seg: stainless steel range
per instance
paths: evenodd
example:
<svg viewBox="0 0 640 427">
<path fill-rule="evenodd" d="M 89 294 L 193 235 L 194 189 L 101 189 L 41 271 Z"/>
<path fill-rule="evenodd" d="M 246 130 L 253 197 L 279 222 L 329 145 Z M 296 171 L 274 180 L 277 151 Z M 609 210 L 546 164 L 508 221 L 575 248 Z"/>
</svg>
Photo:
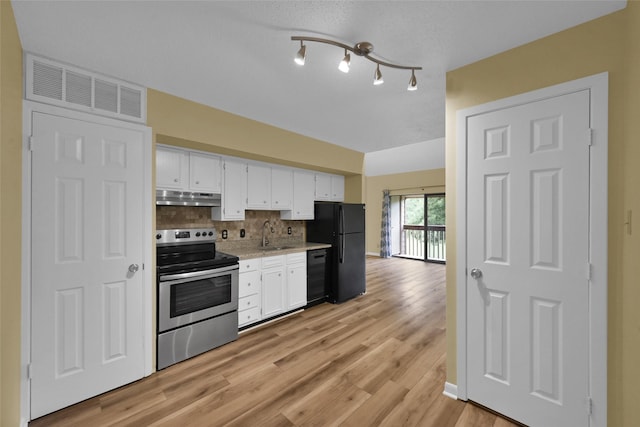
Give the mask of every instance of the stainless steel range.
<svg viewBox="0 0 640 427">
<path fill-rule="evenodd" d="M 238 257 L 216 251 L 216 229 L 173 229 L 171 230 L 158 230 L 156 235 L 157 251 L 157 368 L 161 369 L 237 339 L 238 335 L 238 276 L 239 268 Z"/>
</svg>

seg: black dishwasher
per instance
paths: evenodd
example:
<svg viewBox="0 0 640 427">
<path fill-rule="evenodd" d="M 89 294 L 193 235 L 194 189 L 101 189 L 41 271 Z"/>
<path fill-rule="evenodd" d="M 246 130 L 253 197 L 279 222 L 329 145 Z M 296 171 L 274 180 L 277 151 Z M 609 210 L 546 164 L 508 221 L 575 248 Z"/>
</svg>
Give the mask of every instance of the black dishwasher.
<svg viewBox="0 0 640 427">
<path fill-rule="evenodd" d="M 325 302 L 328 294 L 329 266 L 328 249 L 317 249 L 315 250 L 309 250 L 307 254 L 307 307 L 308 307 Z"/>
</svg>

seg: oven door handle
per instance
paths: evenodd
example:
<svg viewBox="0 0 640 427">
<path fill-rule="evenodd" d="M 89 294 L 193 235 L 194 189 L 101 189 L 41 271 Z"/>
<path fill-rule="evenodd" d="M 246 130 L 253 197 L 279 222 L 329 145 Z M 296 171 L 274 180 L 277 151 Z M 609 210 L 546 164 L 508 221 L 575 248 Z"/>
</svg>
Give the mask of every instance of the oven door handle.
<svg viewBox="0 0 640 427">
<path fill-rule="evenodd" d="M 176 274 L 168 275 L 161 275 L 158 281 L 163 282 L 177 280 L 192 278 L 196 278 L 200 277 L 204 278 L 204 276 L 214 277 L 234 270 L 238 270 L 240 266 L 236 265 L 208 270 L 185 273 Z"/>
</svg>

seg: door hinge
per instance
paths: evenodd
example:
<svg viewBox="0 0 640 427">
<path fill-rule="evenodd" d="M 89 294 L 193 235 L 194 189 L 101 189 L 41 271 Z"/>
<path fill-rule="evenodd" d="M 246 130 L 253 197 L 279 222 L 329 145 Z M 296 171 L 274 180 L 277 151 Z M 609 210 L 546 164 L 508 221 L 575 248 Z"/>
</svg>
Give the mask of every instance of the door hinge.
<svg viewBox="0 0 640 427">
<path fill-rule="evenodd" d="M 28 141 L 28 151 L 33 151 L 34 138 L 33 136 L 29 136 Z"/>
<path fill-rule="evenodd" d="M 588 415 L 591 416 L 593 412 L 593 402 L 591 397 L 587 397 L 586 400 L 586 410 Z"/>
<path fill-rule="evenodd" d="M 589 262 L 587 262 L 586 267 L 586 278 L 589 282 L 591 280 L 592 276 L 592 264 Z"/>
<path fill-rule="evenodd" d="M 591 128 L 590 127 L 587 131 L 587 144 L 588 146 L 592 146 L 593 144 L 593 138 L 594 130 Z"/>
<path fill-rule="evenodd" d="M 27 379 L 30 380 L 32 379 L 32 365 L 30 364 L 29 363 L 26 367 Z"/>
</svg>

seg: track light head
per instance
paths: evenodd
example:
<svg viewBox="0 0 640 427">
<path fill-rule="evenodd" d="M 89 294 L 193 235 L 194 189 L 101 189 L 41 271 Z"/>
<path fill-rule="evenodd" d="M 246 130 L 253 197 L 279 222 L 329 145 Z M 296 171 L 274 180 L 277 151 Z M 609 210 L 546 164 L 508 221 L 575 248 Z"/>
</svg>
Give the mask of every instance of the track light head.
<svg viewBox="0 0 640 427">
<path fill-rule="evenodd" d="M 294 61 L 299 65 L 301 65 L 301 66 L 305 64 L 306 54 L 306 46 L 304 45 L 302 39 L 300 42 L 301 46 L 295 57 Z"/>
<path fill-rule="evenodd" d="M 412 69 L 412 73 L 409 84 L 407 90 L 409 91 L 413 91 L 417 90 L 417 80 L 415 76 L 415 71 L 416 70 Z"/>
<path fill-rule="evenodd" d="M 339 64 L 338 69 L 344 73 L 348 73 L 349 72 L 350 62 L 350 55 L 345 48 L 345 55 L 344 57 Z"/>
<path fill-rule="evenodd" d="M 380 85 L 384 83 L 384 82 L 381 71 L 380 70 L 380 65 L 378 64 L 375 71 L 374 75 L 374 79 L 373 84 L 376 85 Z"/>
</svg>

